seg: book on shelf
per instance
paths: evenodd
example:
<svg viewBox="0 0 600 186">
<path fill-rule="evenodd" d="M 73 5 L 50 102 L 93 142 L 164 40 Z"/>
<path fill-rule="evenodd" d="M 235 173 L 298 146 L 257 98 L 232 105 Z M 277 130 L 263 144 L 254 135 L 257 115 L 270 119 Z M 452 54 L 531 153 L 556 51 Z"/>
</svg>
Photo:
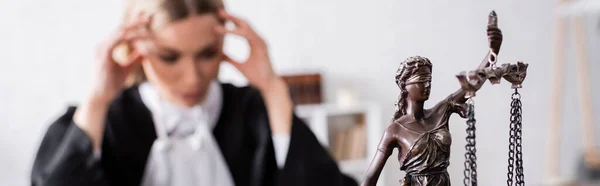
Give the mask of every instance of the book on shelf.
<svg viewBox="0 0 600 186">
<path fill-rule="evenodd" d="M 330 144 L 332 144 L 331 151 L 335 159 L 339 161 L 349 160 L 364 159 L 366 156 L 366 136 L 365 125 L 361 123 L 362 124 L 356 124 L 349 128 L 345 129 L 341 129 L 335 132 L 334 141 Z"/>
<path fill-rule="evenodd" d="M 283 80 L 287 83 L 290 90 L 290 95 L 294 104 L 315 104 L 322 103 L 323 100 L 322 95 L 322 82 L 320 73 L 303 73 L 305 74 L 286 75 L 282 75 Z"/>
</svg>

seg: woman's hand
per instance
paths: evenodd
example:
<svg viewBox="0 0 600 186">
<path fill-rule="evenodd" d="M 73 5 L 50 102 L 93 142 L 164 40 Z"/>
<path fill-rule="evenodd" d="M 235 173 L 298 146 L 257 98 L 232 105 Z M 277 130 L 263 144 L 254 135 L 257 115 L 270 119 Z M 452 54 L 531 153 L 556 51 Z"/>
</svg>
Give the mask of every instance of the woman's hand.
<svg viewBox="0 0 600 186">
<path fill-rule="evenodd" d="M 228 13 L 222 10 L 217 13 L 224 20 L 232 21 L 236 26 L 236 28 L 232 30 L 228 30 L 223 26 L 218 26 L 215 30 L 221 34 L 231 33 L 242 37 L 246 39 L 250 47 L 250 54 L 247 60 L 243 62 L 236 61 L 225 55 L 225 60 L 235 66 L 248 80 L 250 84 L 256 87 L 261 91 L 265 91 L 277 81 L 278 77 L 273 71 L 270 60 L 266 43 L 252 28 L 248 23 L 243 20 Z"/>
<path fill-rule="evenodd" d="M 259 89 L 264 100 L 268 115 L 272 134 L 280 134 L 287 135 L 291 133 L 292 118 L 293 106 L 287 85 L 283 80 L 275 74 L 271 66 L 271 63 L 265 41 L 250 27 L 248 23 L 222 10 L 217 14 L 224 20 L 232 21 L 237 27 L 233 30 L 228 31 L 224 26 L 220 26 L 214 29 L 221 34 L 231 33 L 243 37 L 248 41 L 250 48 L 250 55 L 245 62 L 237 62 L 225 55 L 225 60 L 233 65 L 248 79 L 249 83 Z"/>
<path fill-rule="evenodd" d="M 102 44 L 100 46 L 97 51 L 97 59 L 100 66 L 99 71 L 96 76 L 91 96 L 92 98 L 104 101 L 108 103 L 124 88 L 126 79 L 131 72 L 139 66 L 142 60 L 142 54 L 139 50 L 133 49 L 133 51 L 123 51 L 126 50 L 130 50 L 130 48 L 119 47 L 128 42 L 129 47 L 133 47 L 132 43 L 135 41 L 148 38 L 148 36 L 134 33 L 139 29 L 148 25 L 150 20 L 149 18 L 140 16 L 139 19 L 134 22 L 120 28 Z M 115 51 L 122 53 L 116 53 L 122 56 L 115 56 Z"/>
<path fill-rule="evenodd" d="M 100 64 L 100 69 L 95 80 L 90 97 L 81 104 L 76 111 L 73 117 L 73 122 L 89 136 L 95 149 L 100 149 L 104 128 L 105 119 L 109 104 L 120 91 L 124 88 L 126 78 L 140 63 L 142 59 L 142 53 L 135 50 L 127 57 L 122 57 L 126 59 L 116 60 L 113 56 L 116 47 L 123 43 L 131 43 L 137 40 L 147 38 L 147 36 L 138 35 L 134 35 L 132 31 L 148 24 L 150 20 L 146 18 L 141 18 L 134 22 L 121 28 L 102 44 L 98 50 L 98 60 Z"/>
</svg>

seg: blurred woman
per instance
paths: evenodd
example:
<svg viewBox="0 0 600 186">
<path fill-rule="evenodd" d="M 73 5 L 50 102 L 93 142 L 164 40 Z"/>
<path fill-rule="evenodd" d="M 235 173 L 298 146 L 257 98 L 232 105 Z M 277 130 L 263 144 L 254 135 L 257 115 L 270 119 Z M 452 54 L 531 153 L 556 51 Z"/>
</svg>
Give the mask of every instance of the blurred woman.
<svg viewBox="0 0 600 186">
<path fill-rule="evenodd" d="M 125 24 L 98 49 L 97 61 L 100 65 L 96 81 L 86 100 L 77 107 L 71 107 L 49 127 L 38 150 L 31 177 L 32 185 L 242 185 L 356 185 L 355 181 L 340 173 L 335 162 L 303 122 L 293 115 L 293 107 L 286 83 L 273 72 L 265 42 L 246 22 L 225 12 L 222 0 L 126 0 Z M 223 40 L 225 34 L 234 34 L 246 38 L 251 48 L 249 58 L 243 62 L 234 61 L 222 52 Z M 216 80 L 222 60 L 229 62 L 245 75 L 251 86 L 241 87 L 220 83 Z M 237 27 L 229 31 L 223 26 L 226 21 L 232 21 Z M 115 51 L 125 51 L 126 57 L 119 58 Z"/>
</svg>

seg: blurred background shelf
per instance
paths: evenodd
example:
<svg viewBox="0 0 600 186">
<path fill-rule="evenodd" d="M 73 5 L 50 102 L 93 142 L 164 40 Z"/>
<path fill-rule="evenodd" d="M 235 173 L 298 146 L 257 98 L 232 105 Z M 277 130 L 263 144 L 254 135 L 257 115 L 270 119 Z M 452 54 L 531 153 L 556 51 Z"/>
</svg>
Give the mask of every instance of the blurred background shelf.
<svg viewBox="0 0 600 186">
<path fill-rule="evenodd" d="M 556 16 L 555 20 L 554 55 L 553 91 L 552 92 L 551 123 L 548 127 L 548 138 L 546 158 L 546 175 L 543 185 L 561 186 L 566 185 L 600 185 L 600 154 L 598 150 L 596 133 L 598 126 L 593 113 L 594 106 L 593 102 L 594 76 L 593 70 L 594 56 L 598 45 L 594 45 L 598 40 L 594 33 L 598 23 L 597 17 L 600 13 L 600 0 L 559 0 L 555 10 Z M 564 98 L 567 93 L 566 89 L 576 89 L 578 101 L 579 110 L 572 120 L 583 129 L 575 135 L 581 139 L 582 148 L 574 151 L 575 156 L 568 160 L 578 165 L 571 167 L 566 167 L 560 162 L 566 158 L 560 156 L 564 152 L 563 142 L 571 139 L 563 137 L 565 128 L 562 114 L 568 105 L 564 102 L 558 101 Z M 565 83 L 568 76 L 569 66 L 575 66 L 576 81 Z M 564 169 L 571 170 L 571 175 L 565 173 Z"/>
<path fill-rule="evenodd" d="M 361 181 L 377 148 L 377 145 L 384 129 L 381 120 L 381 110 L 372 102 L 365 101 L 355 104 L 342 106 L 335 104 L 330 104 L 326 103 L 320 104 L 311 104 L 297 105 L 295 109 L 296 115 L 307 123 L 319 141 L 333 156 L 336 160 L 341 171 L 354 178 L 357 182 Z M 383 174 L 380 179 L 383 179 Z"/>
</svg>

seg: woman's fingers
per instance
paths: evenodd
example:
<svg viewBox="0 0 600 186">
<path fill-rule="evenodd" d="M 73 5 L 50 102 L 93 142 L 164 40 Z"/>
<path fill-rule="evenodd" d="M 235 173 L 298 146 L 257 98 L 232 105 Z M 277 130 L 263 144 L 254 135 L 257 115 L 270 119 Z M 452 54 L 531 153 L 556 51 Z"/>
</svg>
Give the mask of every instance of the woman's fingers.
<svg viewBox="0 0 600 186">
<path fill-rule="evenodd" d="M 150 24 L 152 17 L 140 15 L 137 20 L 128 25 L 126 25 L 123 29 L 125 33 L 125 37 L 129 37 L 137 35 L 151 35 L 150 30 Z"/>
<path fill-rule="evenodd" d="M 261 38 L 253 29 L 247 22 L 237 17 L 230 14 L 223 10 L 219 10 L 218 15 L 223 19 L 232 21 L 236 26 L 236 28 L 230 31 L 229 31 L 224 27 L 218 29 L 223 29 L 230 33 L 238 35 L 246 38 L 249 42 L 249 44 L 260 44 L 264 43 Z"/>
<path fill-rule="evenodd" d="M 228 33 L 240 36 L 247 40 L 248 43 L 250 47 L 250 52 L 256 54 L 261 54 L 267 51 L 267 47 L 265 41 L 255 33 L 253 31 L 249 31 L 246 29 L 237 28 L 233 30 L 228 30 L 223 26 L 216 26 L 214 29 L 217 34 L 221 35 L 225 35 Z"/>
<path fill-rule="evenodd" d="M 137 57 L 134 54 L 138 53 L 144 55 L 148 55 L 148 45 L 143 45 L 143 43 L 138 43 L 141 41 L 148 40 L 152 39 L 152 36 L 147 34 L 143 34 L 141 35 L 133 35 L 125 36 L 121 40 L 118 45 L 114 46 L 109 54 L 113 61 L 117 63 L 121 66 L 125 66 L 130 63 L 132 58 Z"/>
<path fill-rule="evenodd" d="M 135 41 L 150 40 L 154 38 L 154 35 L 148 32 L 140 32 L 136 33 L 127 34 L 120 40 L 123 42 L 131 42 Z"/>
<path fill-rule="evenodd" d="M 155 37 L 151 34 L 140 34 L 138 35 L 131 35 L 125 38 L 123 42 L 129 43 L 132 47 L 138 51 L 143 53 L 144 55 L 148 55 L 149 51 L 150 52 L 153 45 L 151 43 Z"/>
<path fill-rule="evenodd" d="M 128 73 L 135 69 L 140 65 L 142 60 L 143 60 L 144 55 L 141 53 L 137 51 L 135 51 L 131 54 L 130 54 L 128 58 L 129 60 L 123 67 L 127 73 Z"/>
<path fill-rule="evenodd" d="M 241 36 L 249 40 L 252 38 L 253 33 L 246 23 L 240 19 L 232 16 L 226 13 L 222 13 L 220 14 L 222 18 L 226 20 L 228 20 L 234 22 L 235 26 L 236 27 L 232 30 L 227 30 L 227 28 L 225 28 L 225 25 L 220 25 L 215 28 L 218 33 L 223 34 L 230 33 Z M 225 15 L 227 16 L 222 16 L 221 14 L 227 14 Z M 225 11 L 220 11 L 223 12 Z"/>
<path fill-rule="evenodd" d="M 213 30 L 220 35 L 225 35 L 228 33 L 240 36 L 246 39 L 250 48 L 250 51 L 251 55 L 266 55 L 267 49 L 267 47 L 265 41 L 254 33 L 253 32 L 249 32 L 245 30 L 237 28 L 233 30 L 228 30 L 223 26 L 218 26 Z"/>
<path fill-rule="evenodd" d="M 150 17 L 144 17 L 140 15 L 137 20 L 127 25 L 123 26 L 108 39 L 99 51 L 99 55 L 103 56 L 103 60 L 106 65 L 111 66 L 117 65 L 127 71 L 127 68 L 136 64 L 143 58 L 142 55 L 147 53 L 147 47 L 139 47 L 138 41 L 151 40 L 153 36 L 147 28 L 150 22 Z M 115 63 L 117 64 L 110 64 Z"/>
<path fill-rule="evenodd" d="M 112 56 L 112 51 L 120 44 L 129 40 L 136 38 L 140 38 L 138 34 L 134 33 L 132 35 L 132 31 L 139 29 L 143 27 L 147 27 L 149 25 L 150 19 L 151 18 L 141 17 L 136 20 L 136 21 L 122 27 L 114 34 L 108 39 L 108 43 L 103 47 L 105 47 L 104 51 L 108 56 Z"/>
<path fill-rule="evenodd" d="M 220 17 L 226 20 L 229 20 L 233 22 L 236 26 L 237 27 L 243 27 L 241 28 L 248 26 L 248 24 L 243 20 L 237 17 L 230 14 L 224 10 L 219 10 L 218 14 L 219 16 Z"/>
<path fill-rule="evenodd" d="M 256 69 L 254 68 L 260 68 L 264 66 L 267 71 L 271 71 L 269 62 L 268 51 L 265 41 L 252 29 L 250 25 L 241 19 L 222 10 L 218 13 L 221 18 L 226 20 L 230 20 L 236 24 L 236 28 L 232 30 L 227 30 L 224 25 L 220 25 L 215 28 L 215 30 L 218 34 L 223 35 L 229 33 L 240 36 L 246 39 L 250 48 L 250 55 L 248 59 L 245 63 L 240 63 L 232 59 L 225 55 L 225 61 L 229 62 L 233 65 L 239 70 L 244 73 L 255 73 Z"/>
</svg>

